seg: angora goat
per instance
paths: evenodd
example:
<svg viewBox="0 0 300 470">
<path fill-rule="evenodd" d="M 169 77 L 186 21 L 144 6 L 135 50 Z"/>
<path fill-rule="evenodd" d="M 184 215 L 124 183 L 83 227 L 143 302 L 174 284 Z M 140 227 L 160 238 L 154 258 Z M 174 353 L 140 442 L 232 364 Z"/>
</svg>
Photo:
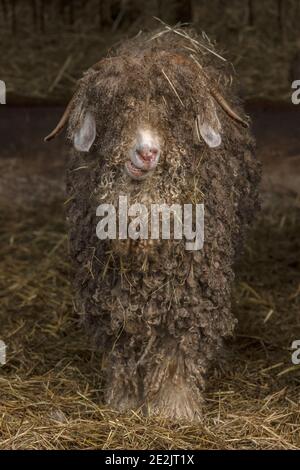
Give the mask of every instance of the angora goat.
<svg viewBox="0 0 300 470">
<path fill-rule="evenodd" d="M 208 41 L 191 30 L 181 29 L 164 29 L 153 35 L 140 35 L 123 45 L 89 69 L 80 81 L 74 95 L 56 128 L 45 140 L 51 140 L 68 122 L 68 135 L 74 147 L 67 171 L 68 219 L 70 230 L 70 250 L 75 270 L 74 289 L 77 309 L 103 353 L 103 372 L 105 379 L 104 403 L 120 411 L 141 408 L 147 413 L 160 414 L 171 418 L 192 420 L 200 418 L 209 367 L 217 357 L 224 339 L 232 334 L 236 322 L 231 310 L 231 288 L 234 277 L 233 266 L 247 227 L 251 221 L 257 205 L 260 167 L 253 153 L 253 140 L 249 130 L 249 124 L 234 94 L 230 69 Z M 123 235 L 100 240 L 96 232 L 100 218 L 96 208 L 103 203 L 118 210 L 120 196 L 127 197 L 130 204 L 141 204 L 149 211 L 154 204 L 204 205 L 204 243 L 202 249 L 187 249 L 187 239 L 138 238 L 132 239 Z"/>
</svg>

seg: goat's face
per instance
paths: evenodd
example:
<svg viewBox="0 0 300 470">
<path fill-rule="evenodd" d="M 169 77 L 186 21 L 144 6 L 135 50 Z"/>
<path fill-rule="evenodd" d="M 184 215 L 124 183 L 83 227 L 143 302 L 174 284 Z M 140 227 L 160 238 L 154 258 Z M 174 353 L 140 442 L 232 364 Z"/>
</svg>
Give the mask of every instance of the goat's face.
<svg viewBox="0 0 300 470">
<path fill-rule="evenodd" d="M 69 127 L 75 149 L 81 152 L 90 152 L 101 156 L 101 164 L 113 167 L 115 176 L 125 175 L 132 181 L 148 180 L 149 175 L 157 174 L 159 169 L 168 169 L 172 163 L 171 153 L 188 155 L 191 163 L 193 155 L 199 155 L 205 145 L 211 148 L 219 147 L 222 142 L 222 126 L 217 113 L 216 102 L 236 121 L 246 124 L 229 106 L 221 95 L 210 84 L 207 77 L 191 59 L 180 54 L 161 51 L 159 52 L 141 52 L 133 56 L 103 59 L 91 69 L 80 82 L 78 90 L 72 99 L 60 121 L 54 130 L 45 140 L 49 140 L 57 134 L 71 117 Z"/>
<path fill-rule="evenodd" d="M 153 173 L 159 162 L 161 153 L 161 144 L 162 140 L 158 134 L 158 132 L 151 127 L 149 123 L 139 123 L 134 131 L 131 130 L 129 139 L 122 140 L 121 144 L 124 150 L 122 162 L 119 162 L 122 167 L 122 173 L 123 171 L 133 180 L 140 181 L 145 179 Z M 92 146 L 96 137 L 96 125 L 94 117 L 91 112 L 87 112 L 83 120 L 81 127 L 75 132 L 74 139 L 74 143 L 75 149 L 81 152 L 88 152 Z M 106 158 L 114 159 L 114 149 L 111 148 L 110 156 Z M 116 143 L 116 147 L 119 147 L 120 143 Z"/>
<path fill-rule="evenodd" d="M 132 146 L 129 151 L 128 159 L 125 164 L 125 171 L 133 180 L 141 180 L 146 178 L 157 166 L 160 158 L 160 146 L 159 137 L 154 132 L 149 129 L 143 129 L 141 128 L 137 130 L 135 139 Z"/>
<path fill-rule="evenodd" d="M 199 134 L 209 147 L 218 147 L 221 142 L 221 128 L 213 100 L 209 95 L 205 100 L 199 95 L 204 93 L 202 81 L 198 78 L 199 94 L 192 95 L 191 83 L 199 76 L 198 70 L 180 56 L 164 54 L 157 54 L 150 57 L 115 58 L 102 62 L 97 70 L 85 79 L 86 83 L 75 111 L 73 142 L 76 149 L 81 152 L 91 152 L 101 155 L 104 164 L 109 162 L 119 169 L 115 175 L 125 174 L 131 181 L 141 181 L 146 180 L 163 168 L 168 169 L 171 164 L 170 152 L 180 152 L 180 146 L 191 157 L 193 150 L 193 132 L 197 115 L 199 115 L 197 144 L 199 144 Z"/>
</svg>

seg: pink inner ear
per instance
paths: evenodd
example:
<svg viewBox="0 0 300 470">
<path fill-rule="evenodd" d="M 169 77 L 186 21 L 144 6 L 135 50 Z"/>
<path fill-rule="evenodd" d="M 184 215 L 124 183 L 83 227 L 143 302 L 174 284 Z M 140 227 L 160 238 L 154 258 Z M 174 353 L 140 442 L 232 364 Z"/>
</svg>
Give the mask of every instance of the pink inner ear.
<svg viewBox="0 0 300 470">
<path fill-rule="evenodd" d="M 74 139 L 74 146 L 76 150 L 84 152 L 88 152 L 94 142 L 96 135 L 96 125 L 94 116 L 91 112 L 87 111 L 85 115 L 81 126 L 79 130 L 75 132 Z"/>
</svg>

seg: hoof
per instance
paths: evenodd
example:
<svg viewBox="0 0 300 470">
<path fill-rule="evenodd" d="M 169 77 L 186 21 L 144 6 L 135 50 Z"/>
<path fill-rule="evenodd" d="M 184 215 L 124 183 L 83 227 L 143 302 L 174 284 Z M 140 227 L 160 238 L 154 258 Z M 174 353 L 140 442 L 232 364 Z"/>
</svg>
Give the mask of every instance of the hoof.
<svg viewBox="0 0 300 470">
<path fill-rule="evenodd" d="M 170 383 L 164 385 L 162 389 L 158 392 L 156 396 L 149 400 L 146 405 L 147 409 L 147 414 L 150 416 L 160 416 L 174 421 L 197 422 L 202 421 L 202 407 L 203 401 L 200 392 L 193 392 L 185 385 L 180 386 Z"/>
<path fill-rule="evenodd" d="M 130 392 L 126 393 L 118 391 L 116 394 L 112 389 L 106 395 L 105 399 L 105 403 L 108 407 L 121 413 L 125 413 L 129 411 L 136 410 L 141 406 L 140 400 L 134 394 Z"/>
</svg>

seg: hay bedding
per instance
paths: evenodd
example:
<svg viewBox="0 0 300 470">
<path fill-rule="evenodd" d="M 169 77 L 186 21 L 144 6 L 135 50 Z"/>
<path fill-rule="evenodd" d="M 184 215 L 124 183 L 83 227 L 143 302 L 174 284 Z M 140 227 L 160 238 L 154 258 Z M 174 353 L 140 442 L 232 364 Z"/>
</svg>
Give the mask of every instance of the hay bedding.
<svg viewBox="0 0 300 470">
<path fill-rule="evenodd" d="M 268 197 L 273 203 L 264 209 L 253 231 L 244 256 L 239 266 L 234 295 L 234 309 L 239 321 L 237 336 L 228 346 L 228 352 L 210 378 L 206 395 L 206 407 L 203 423 L 196 425 L 184 425 L 157 418 L 146 418 L 137 413 L 121 415 L 101 406 L 102 393 L 99 372 L 100 355 L 92 349 L 73 312 L 63 204 L 56 191 L 44 191 L 47 181 L 41 181 L 42 193 L 48 196 L 39 199 L 39 189 L 35 187 L 36 201 L 29 197 L 25 211 L 23 204 L 18 207 L 1 196 L 1 246 L 0 287 L 1 291 L 0 336 L 8 344 L 8 363 L 0 368 L 0 449 L 69 449 L 73 448 L 150 449 L 221 449 L 300 449 L 300 368 L 291 364 L 289 347 L 294 339 L 300 338 L 299 312 L 299 267 L 300 251 L 299 236 L 300 222 L 299 211 L 290 196 Z M 33 193 L 32 185 L 28 185 L 27 194 Z"/>
</svg>

